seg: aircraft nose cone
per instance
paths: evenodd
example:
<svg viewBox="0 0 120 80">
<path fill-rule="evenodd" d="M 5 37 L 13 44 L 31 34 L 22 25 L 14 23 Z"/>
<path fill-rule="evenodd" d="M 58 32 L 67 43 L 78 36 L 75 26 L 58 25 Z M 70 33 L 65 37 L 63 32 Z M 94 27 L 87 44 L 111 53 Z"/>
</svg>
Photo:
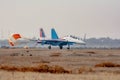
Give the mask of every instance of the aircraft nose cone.
<svg viewBox="0 0 120 80">
<path fill-rule="evenodd" d="M 82 45 L 86 45 L 87 44 L 83 41 L 78 41 L 77 43 Z"/>
</svg>

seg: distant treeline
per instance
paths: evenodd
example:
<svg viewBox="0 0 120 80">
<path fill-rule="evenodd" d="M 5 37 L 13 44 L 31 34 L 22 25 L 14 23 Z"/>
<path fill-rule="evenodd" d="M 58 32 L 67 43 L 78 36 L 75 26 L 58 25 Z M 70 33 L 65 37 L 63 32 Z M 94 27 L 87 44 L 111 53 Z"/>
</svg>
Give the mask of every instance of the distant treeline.
<svg viewBox="0 0 120 80">
<path fill-rule="evenodd" d="M 87 39 L 86 40 L 87 47 L 95 47 L 100 48 L 98 47 L 107 48 L 119 48 L 120 46 L 120 39 L 113 39 L 108 37 L 106 38 L 97 38 L 99 39 L 95 38 L 91 38 Z"/>
<path fill-rule="evenodd" d="M 70 46 L 72 47 L 85 48 L 120 48 L 120 39 L 114 39 L 107 37 L 106 38 L 104 37 L 102 38 L 90 38 L 85 40 L 86 44 L 87 45 L 79 45 L 75 46 L 77 45 L 74 46 Z M 29 41 L 30 42 L 26 41 L 20 40 L 22 41 L 17 42 L 20 44 L 16 46 L 19 47 L 21 47 L 25 45 L 27 45 L 31 47 L 35 47 L 35 43 L 37 42 Z M 5 47 L 3 46 L 10 47 L 8 41 L 9 40 L 0 40 L 0 47 Z M 37 47 L 41 47 L 43 45 L 37 45 Z M 24 42 L 23 44 L 21 43 Z"/>
</svg>

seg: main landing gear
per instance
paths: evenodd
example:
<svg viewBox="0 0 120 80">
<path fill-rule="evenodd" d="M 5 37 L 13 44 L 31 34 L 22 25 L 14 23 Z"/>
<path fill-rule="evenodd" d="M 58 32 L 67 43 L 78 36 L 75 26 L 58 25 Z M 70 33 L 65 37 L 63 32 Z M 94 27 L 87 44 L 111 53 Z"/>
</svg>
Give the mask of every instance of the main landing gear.
<svg viewBox="0 0 120 80">
<path fill-rule="evenodd" d="M 69 44 L 67 48 L 69 51 L 70 47 Z M 60 49 L 63 49 L 63 46 L 59 46 Z M 50 46 L 49 44 L 48 49 L 51 49 L 51 45 Z"/>
<path fill-rule="evenodd" d="M 71 47 L 67 47 L 68 51 L 70 48 Z"/>
<path fill-rule="evenodd" d="M 59 46 L 60 49 L 63 49 L 63 46 Z M 68 46 L 67 48 L 69 51 L 70 47 L 70 46 Z"/>
<path fill-rule="evenodd" d="M 59 46 L 60 49 L 63 49 L 63 46 Z"/>
<path fill-rule="evenodd" d="M 69 51 L 70 47 L 70 46 L 69 43 L 67 48 Z"/>
</svg>

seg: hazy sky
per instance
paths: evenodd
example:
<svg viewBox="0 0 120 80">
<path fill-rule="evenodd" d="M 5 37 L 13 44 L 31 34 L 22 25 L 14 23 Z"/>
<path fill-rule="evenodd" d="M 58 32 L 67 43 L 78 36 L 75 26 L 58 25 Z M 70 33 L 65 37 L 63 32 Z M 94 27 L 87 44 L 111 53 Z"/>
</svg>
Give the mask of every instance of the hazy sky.
<svg viewBox="0 0 120 80">
<path fill-rule="evenodd" d="M 88 38 L 93 37 L 98 37 L 96 38 L 103 37 L 120 38 L 120 0 L 0 0 L 0 39 L 2 35 L 2 37 L 7 38 L 9 33 L 19 33 L 27 37 L 39 37 L 39 28 L 43 27 L 45 31 L 47 36 L 50 37 L 50 30 L 53 26 L 55 28 L 58 33 L 60 37 L 71 34 L 74 35 L 81 37 L 86 33 Z"/>
</svg>

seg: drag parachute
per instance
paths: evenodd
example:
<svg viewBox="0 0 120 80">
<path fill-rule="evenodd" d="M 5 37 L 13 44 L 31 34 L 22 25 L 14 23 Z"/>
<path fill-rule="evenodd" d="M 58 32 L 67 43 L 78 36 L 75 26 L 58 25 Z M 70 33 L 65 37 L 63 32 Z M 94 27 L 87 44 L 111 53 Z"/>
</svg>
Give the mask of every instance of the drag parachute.
<svg viewBox="0 0 120 80">
<path fill-rule="evenodd" d="M 8 41 L 10 45 L 11 46 L 15 46 L 16 41 L 21 38 L 23 37 L 19 34 L 13 34 L 9 37 Z"/>
</svg>

